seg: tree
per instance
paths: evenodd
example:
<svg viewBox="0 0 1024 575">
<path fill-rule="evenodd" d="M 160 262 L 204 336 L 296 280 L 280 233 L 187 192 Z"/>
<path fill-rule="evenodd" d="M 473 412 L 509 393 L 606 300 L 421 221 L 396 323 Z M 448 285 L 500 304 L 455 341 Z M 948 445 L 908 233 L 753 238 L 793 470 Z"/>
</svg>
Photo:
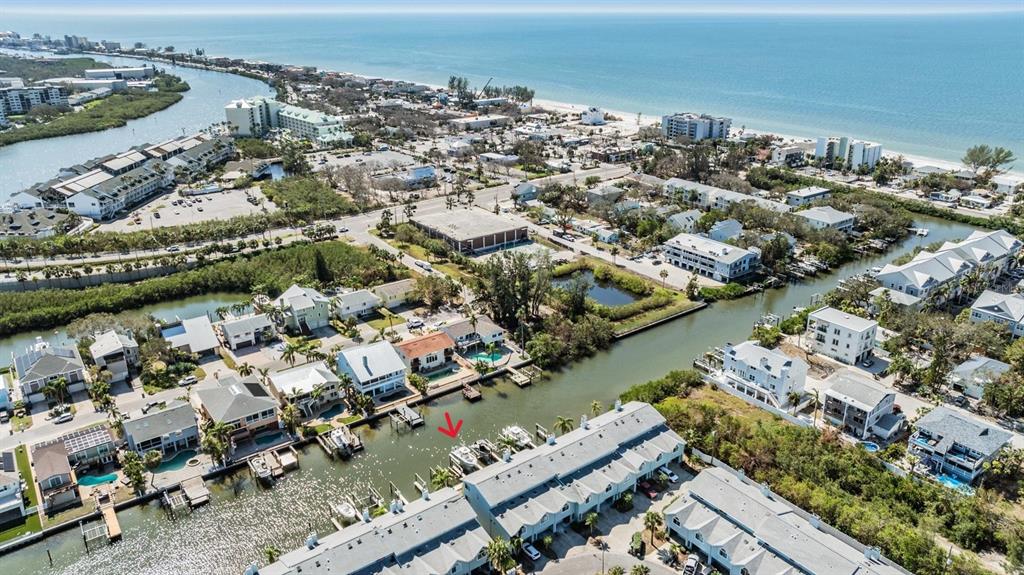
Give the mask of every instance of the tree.
<svg viewBox="0 0 1024 575">
<path fill-rule="evenodd" d="M 591 404 L 591 412 L 593 417 L 596 417 L 603 413 L 605 409 L 604 405 L 600 401 L 594 400 Z"/>
<path fill-rule="evenodd" d="M 568 433 L 574 429 L 574 421 L 572 418 L 560 416 L 557 416 L 554 428 L 557 433 L 562 434 Z"/>
<path fill-rule="evenodd" d="M 755 340 L 760 346 L 770 349 L 774 348 L 781 342 L 783 335 L 780 330 L 776 327 L 768 325 L 759 324 L 754 329 L 751 335 L 751 339 Z"/>
<path fill-rule="evenodd" d="M 511 546 L 508 540 L 498 536 L 493 539 L 487 544 L 486 553 L 489 563 L 493 571 L 503 573 L 514 565 L 514 561 Z"/>
<path fill-rule="evenodd" d="M 653 547 L 654 544 L 654 539 L 655 531 L 663 525 L 663 519 L 661 514 L 651 511 L 645 513 L 643 520 L 644 527 L 650 532 L 650 542 Z"/>
<path fill-rule="evenodd" d="M 163 457 L 161 451 L 153 449 L 144 453 L 143 461 L 145 468 L 152 470 L 158 467 L 162 461 Z"/>
<path fill-rule="evenodd" d="M 969 147 L 961 161 L 975 172 L 982 168 L 986 168 L 994 172 L 998 172 L 1016 159 L 1010 150 L 1000 147 L 992 148 L 986 144 Z"/>
<path fill-rule="evenodd" d="M 610 567 L 608 571 L 608 575 L 625 575 L 625 569 L 621 566 L 618 565 Z"/>
<path fill-rule="evenodd" d="M 630 571 L 630 575 L 650 575 L 651 571 L 650 567 L 644 564 L 636 564 L 631 567 Z"/>
<path fill-rule="evenodd" d="M 301 417 L 298 409 L 293 403 L 288 403 L 281 411 L 281 420 L 290 433 L 294 434 L 300 422 Z"/>
<path fill-rule="evenodd" d="M 65 396 L 67 395 L 68 387 L 68 381 L 62 376 L 49 382 L 43 387 L 43 395 L 59 403 L 63 404 Z"/>
<path fill-rule="evenodd" d="M 587 513 L 584 517 L 584 524 L 589 530 L 589 534 L 592 536 L 595 528 L 599 521 L 599 514 L 593 511 Z"/>
<path fill-rule="evenodd" d="M 392 228 L 393 214 L 390 209 L 385 208 L 381 213 L 380 219 L 376 226 L 377 229 L 382 237 L 390 237 L 393 232 Z"/>
<path fill-rule="evenodd" d="M 121 464 L 122 470 L 132 486 L 135 492 L 140 494 L 144 492 L 146 487 L 145 474 L 145 467 L 141 458 L 137 452 L 130 450 L 122 451 L 121 458 Z"/>
<path fill-rule="evenodd" d="M 334 280 L 334 276 L 328 265 L 324 256 L 320 250 L 316 249 L 314 252 L 314 267 L 316 280 L 323 285 L 328 285 L 332 284 Z"/>
<path fill-rule="evenodd" d="M 273 545 L 269 545 L 264 548 L 263 552 L 267 562 L 269 564 L 276 562 L 282 554 L 279 548 Z"/>
<path fill-rule="evenodd" d="M 246 362 L 238 366 L 238 373 L 243 377 L 248 377 L 254 373 L 255 369 L 251 364 Z"/>
<path fill-rule="evenodd" d="M 206 427 L 201 444 L 202 451 L 210 455 L 214 460 L 222 465 L 225 463 L 231 449 L 230 438 L 232 427 L 224 422 L 213 422 Z"/>
<path fill-rule="evenodd" d="M 286 361 L 290 366 L 294 367 L 298 356 L 308 349 L 304 342 L 296 341 L 292 340 L 287 342 L 282 353 L 282 360 Z"/>
<path fill-rule="evenodd" d="M 520 252 L 506 252 L 497 253 L 478 265 L 474 288 L 479 301 L 490 308 L 491 316 L 498 324 L 512 331 L 518 330 L 521 322 L 531 320 L 537 317 L 541 306 L 546 300 L 551 290 L 551 276 L 552 264 L 548 255 L 534 256 Z"/>
<path fill-rule="evenodd" d="M 443 467 L 436 467 L 431 470 L 431 485 L 433 489 L 438 490 L 448 486 L 456 479 L 449 468 Z"/>
<path fill-rule="evenodd" d="M 302 145 L 295 143 L 287 143 L 284 147 L 282 155 L 282 161 L 284 169 L 289 173 L 293 175 L 306 175 L 311 173 L 312 169 L 306 157 Z"/>
<path fill-rule="evenodd" d="M 419 374 L 411 374 L 408 378 L 410 385 L 419 393 L 424 396 L 427 394 L 429 387 L 429 382 L 425 377 Z"/>
</svg>

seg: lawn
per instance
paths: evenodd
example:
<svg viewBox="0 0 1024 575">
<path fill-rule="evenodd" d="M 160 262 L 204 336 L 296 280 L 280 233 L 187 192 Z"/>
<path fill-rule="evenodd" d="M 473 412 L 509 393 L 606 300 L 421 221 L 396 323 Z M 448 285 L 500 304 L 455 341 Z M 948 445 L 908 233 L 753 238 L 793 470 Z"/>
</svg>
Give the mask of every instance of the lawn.
<svg viewBox="0 0 1024 575">
<path fill-rule="evenodd" d="M 27 507 L 33 507 L 38 505 L 38 497 L 26 446 L 22 445 L 15 449 L 16 464 L 23 479 L 28 486 L 27 496 L 29 501 Z M 0 542 L 5 542 L 30 533 L 41 531 L 42 527 L 39 514 L 35 513 L 27 517 L 22 524 L 10 527 L 0 532 Z"/>
<path fill-rule="evenodd" d="M 32 426 L 33 422 L 31 417 L 26 415 L 27 416 L 16 416 L 11 419 L 12 430 L 16 432 L 23 431 L 30 428 Z"/>
<path fill-rule="evenodd" d="M 399 315 L 393 313 L 385 309 L 381 309 L 379 315 L 381 316 L 366 322 L 367 325 L 378 331 L 384 328 L 390 328 L 395 325 L 399 325 L 405 323 L 406 319 Z"/>
</svg>

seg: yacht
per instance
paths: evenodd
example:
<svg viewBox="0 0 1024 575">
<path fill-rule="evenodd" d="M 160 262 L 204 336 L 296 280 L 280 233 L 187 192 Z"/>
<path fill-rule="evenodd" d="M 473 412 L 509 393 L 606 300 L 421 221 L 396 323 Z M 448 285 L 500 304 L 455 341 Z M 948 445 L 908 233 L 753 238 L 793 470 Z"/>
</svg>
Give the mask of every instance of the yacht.
<svg viewBox="0 0 1024 575">
<path fill-rule="evenodd" d="M 517 425 L 512 425 L 504 428 L 502 432 L 502 436 L 513 440 L 519 448 L 533 447 L 529 433 L 519 426 Z"/>
<path fill-rule="evenodd" d="M 475 471 L 480 467 L 477 459 L 472 450 L 465 445 L 461 445 L 452 449 L 450 455 L 452 460 L 458 464 L 464 471 L 469 472 Z"/>
</svg>

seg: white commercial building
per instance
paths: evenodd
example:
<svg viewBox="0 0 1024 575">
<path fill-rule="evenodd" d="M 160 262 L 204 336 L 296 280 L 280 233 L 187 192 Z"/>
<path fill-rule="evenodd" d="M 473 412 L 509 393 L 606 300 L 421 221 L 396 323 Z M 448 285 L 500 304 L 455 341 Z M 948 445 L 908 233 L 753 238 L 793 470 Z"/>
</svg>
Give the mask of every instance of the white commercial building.
<svg viewBox="0 0 1024 575">
<path fill-rule="evenodd" d="M 807 345 L 810 350 L 849 365 L 854 365 L 868 358 L 871 354 L 874 347 L 878 325 L 876 321 L 849 314 L 834 308 L 826 307 L 808 314 L 808 324 Z"/>
<path fill-rule="evenodd" d="M 506 126 L 511 123 L 511 117 L 500 115 L 479 115 L 448 120 L 450 124 L 460 131 L 475 131 L 489 128 Z"/>
<path fill-rule="evenodd" d="M 1024 337 L 1024 295 L 1018 294 L 1003 294 L 989 290 L 985 290 L 972 305 L 970 318 L 972 322 L 992 321 L 1006 326 L 1012 338 Z"/>
<path fill-rule="evenodd" d="M 156 74 L 155 68 L 151 66 L 141 66 L 139 67 L 121 67 L 109 68 L 87 69 L 84 71 L 83 76 L 88 79 L 104 79 L 143 80 L 153 78 Z"/>
<path fill-rule="evenodd" d="M 709 238 L 686 233 L 682 233 L 665 242 L 664 249 L 667 260 L 670 264 L 688 271 L 699 273 L 721 282 L 728 282 L 742 277 L 757 270 L 760 262 L 760 252 L 755 248 L 749 250 L 715 241 Z"/>
<path fill-rule="evenodd" d="M 683 137 L 694 142 L 709 139 L 725 139 L 729 138 L 729 132 L 732 119 L 724 117 L 715 117 L 705 114 L 683 113 L 662 116 L 661 129 L 663 135 L 669 138 Z"/>
<path fill-rule="evenodd" d="M 338 372 L 347 375 L 360 392 L 371 396 L 384 395 L 404 387 L 406 366 L 402 358 L 389 341 L 381 341 L 375 343 L 342 350 L 337 357 Z"/>
<path fill-rule="evenodd" d="M 764 348 L 751 340 L 736 345 L 725 347 L 723 357 L 722 382 L 747 396 L 776 408 L 782 408 L 790 403 L 789 397 L 791 393 L 803 394 L 808 366 L 802 359 L 790 357 L 778 351 Z"/>
</svg>

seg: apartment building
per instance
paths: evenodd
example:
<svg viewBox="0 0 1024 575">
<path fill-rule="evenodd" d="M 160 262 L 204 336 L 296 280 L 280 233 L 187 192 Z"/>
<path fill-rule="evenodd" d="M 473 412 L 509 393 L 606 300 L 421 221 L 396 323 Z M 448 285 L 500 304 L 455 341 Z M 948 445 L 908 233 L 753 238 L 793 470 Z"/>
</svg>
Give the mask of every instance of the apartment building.
<svg viewBox="0 0 1024 575">
<path fill-rule="evenodd" d="M 28 112 L 36 106 L 45 105 L 57 107 L 68 107 L 67 90 L 61 86 L 44 85 L 46 86 L 14 87 L 0 88 L 0 110 L 5 116 L 20 115 Z"/>
<path fill-rule="evenodd" d="M 871 354 L 874 347 L 878 325 L 876 321 L 863 318 L 830 307 L 826 307 L 810 313 L 808 317 L 807 347 L 813 351 L 849 365 L 854 365 L 868 358 Z"/>
<path fill-rule="evenodd" d="M 321 147 L 351 143 L 352 135 L 345 131 L 342 118 L 317 111 L 286 104 L 268 98 L 259 97 L 232 101 L 225 106 L 225 117 L 232 135 L 238 137 L 262 137 L 275 128 L 287 130 L 296 137 L 306 139 Z"/>
<path fill-rule="evenodd" d="M 79 215 L 99 220 L 108 220 L 155 195 L 174 182 L 174 173 L 167 164 L 160 160 L 150 160 L 146 164 L 118 175 L 108 178 L 94 172 L 90 173 L 97 179 L 102 177 L 102 181 L 69 196 L 66 201 L 69 210 Z"/>
<path fill-rule="evenodd" d="M 706 210 L 715 210 L 726 211 L 732 205 L 739 202 L 752 202 L 763 208 L 781 213 L 791 212 L 793 206 L 763 198 L 678 178 L 670 178 L 665 182 L 664 187 L 665 194 L 670 197 L 677 196 L 683 201 Z"/>
<path fill-rule="evenodd" d="M 721 282 L 729 282 L 743 277 L 758 270 L 760 263 L 760 253 L 756 248 L 746 249 L 730 245 L 697 235 L 681 233 L 663 244 L 666 259 L 670 264 L 685 270 L 701 274 Z"/>
<path fill-rule="evenodd" d="M 732 119 L 724 117 L 716 117 L 706 114 L 684 113 L 677 113 L 663 116 L 661 122 L 661 131 L 664 136 L 671 139 L 682 137 L 694 142 L 709 139 L 728 139 Z"/>
<path fill-rule="evenodd" d="M 815 158 L 822 159 L 826 166 L 834 166 L 837 159 L 841 159 L 845 167 L 851 170 L 857 170 L 863 167 L 869 170 L 873 169 L 882 156 L 882 146 L 877 143 L 853 139 L 845 137 L 820 137 L 817 141 L 815 151 Z"/>
<path fill-rule="evenodd" d="M 793 393 L 802 395 L 804 389 L 808 366 L 802 359 L 790 357 L 778 351 L 765 348 L 752 341 L 746 341 L 736 345 L 729 345 L 724 348 L 722 372 L 717 380 L 758 401 L 776 408 L 782 408 L 790 404 L 789 396 Z"/>
<path fill-rule="evenodd" d="M 995 459 L 1002 448 L 1010 442 L 1012 434 L 984 423 L 969 416 L 945 406 L 938 406 L 913 424 L 916 430 L 911 436 L 908 443 L 909 451 L 920 458 L 922 464 L 930 468 L 934 473 L 951 475 L 967 483 L 972 483 L 985 472 L 984 464 Z"/>
<path fill-rule="evenodd" d="M 1018 293 L 1012 294 L 1003 294 L 986 289 L 975 301 L 972 305 L 970 319 L 974 323 L 991 321 L 1005 326 L 1013 339 L 1024 336 L 1024 295 Z"/>
<path fill-rule="evenodd" d="M 853 231 L 856 219 L 854 215 L 849 213 L 838 210 L 829 206 L 815 206 L 794 213 L 805 220 L 809 226 L 817 230 L 831 229 L 845 233 L 849 233 Z"/>
<path fill-rule="evenodd" d="M 791 191 L 786 194 L 786 203 L 791 206 L 801 206 L 810 204 L 816 201 L 827 199 L 831 197 L 831 190 L 818 186 L 810 186 Z"/>
</svg>

